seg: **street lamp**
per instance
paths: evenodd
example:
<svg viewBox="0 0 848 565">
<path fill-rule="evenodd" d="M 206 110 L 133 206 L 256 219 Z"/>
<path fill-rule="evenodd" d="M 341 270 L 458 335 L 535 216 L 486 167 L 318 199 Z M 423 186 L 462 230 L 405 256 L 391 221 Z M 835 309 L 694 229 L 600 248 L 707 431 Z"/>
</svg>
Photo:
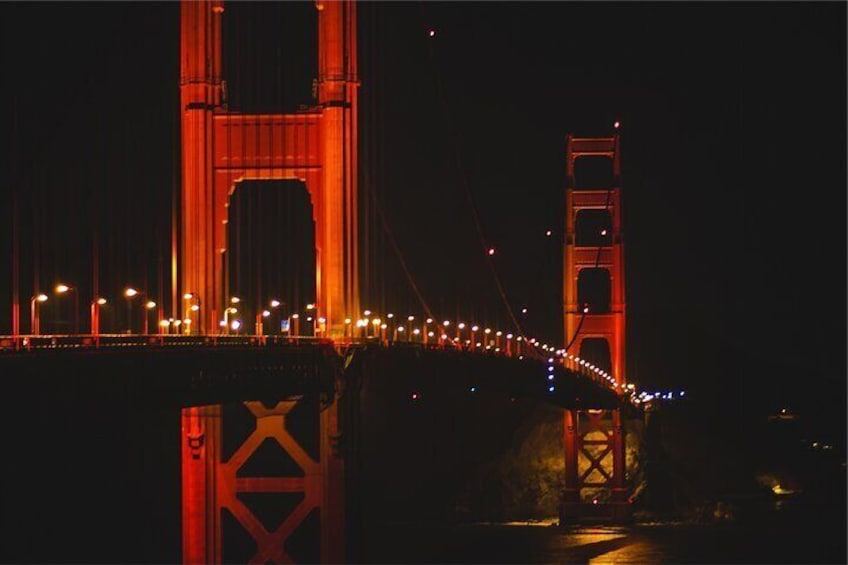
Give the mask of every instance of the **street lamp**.
<svg viewBox="0 0 848 565">
<path fill-rule="evenodd" d="M 310 322 L 311 333 L 311 337 L 316 337 L 316 332 L 318 313 L 318 305 L 315 303 L 308 303 L 305 308 L 307 316 L 306 321 Z"/>
<path fill-rule="evenodd" d="M 235 314 L 239 311 L 233 307 L 227 307 L 224 311 L 224 318 L 221 324 L 220 324 L 224 329 L 225 334 L 229 334 L 230 323 L 229 316 L 231 314 Z"/>
<path fill-rule="evenodd" d="M 264 335 L 264 329 L 263 318 L 267 318 L 270 317 L 271 313 L 268 309 L 264 310 L 256 314 L 255 331 L 257 336 L 261 336 Z"/>
<path fill-rule="evenodd" d="M 149 316 L 149 312 L 154 309 L 157 305 L 155 301 L 150 300 L 145 303 L 145 309 L 143 325 L 143 334 L 147 336 L 149 329 L 148 320 Z"/>
<path fill-rule="evenodd" d="M 195 292 L 187 292 L 183 295 L 183 299 L 188 302 L 185 309 L 184 318 L 187 319 L 191 319 L 191 312 L 197 313 L 196 315 L 197 319 L 195 324 L 199 332 L 203 331 L 200 319 L 200 310 L 201 300 L 200 295 Z M 185 329 L 186 334 L 190 333 L 192 324 L 186 324 Z"/>
<path fill-rule="evenodd" d="M 432 337 L 433 333 L 429 331 L 429 324 L 433 324 L 433 319 L 429 317 L 425 319 L 423 327 L 423 343 L 426 345 L 428 342 L 428 337 Z"/>
<path fill-rule="evenodd" d="M 275 310 L 285 303 L 277 299 L 273 299 L 269 301 L 270 310 Z M 274 327 L 272 324 L 270 333 L 274 334 Z M 279 323 L 276 325 L 281 326 L 283 324 Z M 276 319 L 281 320 L 281 316 Z M 282 328 L 280 327 L 280 331 L 282 334 Z"/>
<path fill-rule="evenodd" d="M 127 287 L 124 292 L 124 295 L 127 300 L 127 333 L 130 334 L 132 333 L 131 313 L 131 300 L 140 293 L 139 291 L 132 287 Z"/>
<path fill-rule="evenodd" d="M 74 321 L 74 335 L 79 333 L 79 299 L 77 289 L 62 283 L 58 283 L 54 289 L 55 295 L 60 296 L 73 291 L 75 298 Z"/>
<path fill-rule="evenodd" d="M 91 334 L 95 336 L 100 335 L 100 307 L 107 303 L 106 298 L 99 297 L 92 301 L 90 306 L 91 322 Z"/>
<path fill-rule="evenodd" d="M 31 298 L 31 331 L 32 335 L 40 335 L 40 324 L 38 308 L 38 303 L 42 303 L 48 300 L 48 296 L 42 293 Z"/>
</svg>

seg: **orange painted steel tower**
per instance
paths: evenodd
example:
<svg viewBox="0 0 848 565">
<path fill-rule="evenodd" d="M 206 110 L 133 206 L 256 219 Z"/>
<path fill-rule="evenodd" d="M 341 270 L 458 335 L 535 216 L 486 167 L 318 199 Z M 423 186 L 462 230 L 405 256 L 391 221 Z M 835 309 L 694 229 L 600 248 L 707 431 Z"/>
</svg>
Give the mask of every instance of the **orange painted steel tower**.
<svg viewBox="0 0 848 565">
<path fill-rule="evenodd" d="M 625 303 L 624 260 L 621 212 L 620 151 L 619 136 L 584 138 L 568 135 L 567 142 L 566 231 L 564 269 L 564 319 L 566 346 L 571 344 L 568 353 L 584 357 L 586 340 L 605 340 L 608 347 L 610 371 L 620 391 L 624 391 L 625 337 Z M 620 410 L 566 410 L 564 425 L 565 469 L 565 487 L 561 517 L 566 519 L 611 511 L 611 518 L 621 519 L 627 516 L 625 480 L 624 434 Z M 584 311 L 585 305 L 579 294 L 579 280 L 583 269 L 604 269 L 609 276 L 609 311 Z M 612 170 L 612 186 L 600 188 L 578 188 L 575 176 L 575 160 L 585 157 L 609 159 Z M 586 246 L 578 231 L 578 216 L 589 209 L 608 213 L 604 229 L 609 230 L 608 239 L 596 241 L 597 245 Z"/>
<path fill-rule="evenodd" d="M 215 334 L 228 297 L 224 294 L 227 215 L 228 200 L 238 182 L 245 180 L 299 179 L 305 183 L 312 202 L 315 226 L 318 313 L 328 319 L 330 337 L 343 335 L 344 317 L 358 312 L 357 203 L 357 128 L 356 14 L 354 1 L 318 1 L 318 107 L 294 114 L 245 114 L 226 110 L 221 65 L 221 19 L 225 8 L 220 0 L 184 0 L 181 4 L 180 83 L 182 135 L 182 188 L 180 232 L 173 245 L 179 250 L 180 297 L 189 294 L 193 305 L 200 305 L 200 317 L 194 322 L 201 332 Z M 318 512 L 321 562 L 344 561 L 344 463 L 335 438 L 339 437 L 338 402 L 331 397 L 321 409 L 310 412 L 317 420 L 320 437 L 318 457 L 314 458 L 285 426 L 292 410 L 304 399 L 294 397 L 279 401 L 272 407 L 256 401 L 244 403 L 254 421 L 253 431 L 227 459 L 223 445 L 224 423 L 220 404 L 182 409 L 182 526 L 183 558 L 186 563 L 220 563 L 224 559 L 223 516 L 226 509 L 256 545 L 252 562 L 290 562 L 286 544 L 302 523 Z M 269 531 L 245 503 L 243 497 L 260 494 L 300 495 L 300 501 L 279 526 Z M 300 471 L 292 476 L 242 476 L 243 466 L 264 443 L 283 450 Z"/>
<path fill-rule="evenodd" d="M 200 305 L 200 315 L 195 325 L 201 333 L 216 334 L 228 297 L 224 296 L 227 238 L 228 202 L 238 181 L 296 179 L 304 182 L 312 201 L 315 226 L 317 299 L 319 314 L 327 318 L 330 336 L 343 335 L 345 317 L 359 312 L 357 200 L 357 114 L 356 13 L 354 1 L 318 1 L 318 106 L 295 114 L 244 114 L 224 108 L 224 82 L 222 78 L 221 27 L 224 8 L 221 0 L 184 0 L 181 5 L 180 85 L 182 140 L 182 187 L 179 253 L 180 296 L 191 293 Z"/>
</svg>

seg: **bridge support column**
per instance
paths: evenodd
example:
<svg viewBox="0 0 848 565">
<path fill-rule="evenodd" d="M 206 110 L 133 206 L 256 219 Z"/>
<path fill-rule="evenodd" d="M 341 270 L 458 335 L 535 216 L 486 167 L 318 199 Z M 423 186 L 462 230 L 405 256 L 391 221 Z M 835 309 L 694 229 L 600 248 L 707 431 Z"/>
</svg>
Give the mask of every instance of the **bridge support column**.
<svg viewBox="0 0 848 565">
<path fill-rule="evenodd" d="M 569 134 L 566 149 L 566 231 L 564 243 L 564 306 L 565 346 L 570 354 L 585 358 L 592 355 L 590 349 L 583 347 L 587 340 L 605 344 L 608 356 L 601 354 L 586 360 L 609 371 L 613 376 L 619 392 L 625 391 L 625 298 L 620 169 L 619 135 L 580 139 Z M 620 410 L 565 410 L 564 425 L 565 483 L 560 514 L 561 522 L 584 518 L 595 518 L 619 521 L 627 519 L 629 512 L 625 474 L 625 439 Z M 610 282 L 608 300 L 593 305 L 581 292 L 578 284 L 582 270 L 605 270 Z M 606 159 L 609 164 L 609 186 L 597 186 L 602 179 L 575 178 L 575 162 L 581 158 Z M 577 221 L 594 216 L 603 218 L 602 225 Z"/>
<path fill-rule="evenodd" d="M 292 563 L 287 543 L 312 512 L 318 512 L 320 561 L 336 563 L 344 561 L 344 502 L 343 463 L 338 447 L 338 401 L 320 408 L 320 413 L 314 415 L 319 421 L 320 453 L 318 462 L 312 458 L 304 447 L 291 435 L 286 426 L 286 418 L 302 398 L 297 397 L 278 402 L 270 408 L 261 402 L 244 402 L 245 406 L 253 418 L 255 428 L 226 460 L 223 445 L 223 411 L 220 405 L 184 409 L 182 413 L 183 559 L 185 563 L 222 563 L 230 540 L 225 538 L 224 511 L 230 514 L 255 544 L 255 552 L 249 563 Z M 243 465 L 269 440 L 277 444 L 301 471 L 296 476 L 243 476 Z M 294 494 L 299 501 L 278 526 L 269 529 L 247 504 L 249 497 L 264 494 Z"/>
<path fill-rule="evenodd" d="M 567 410 L 564 415 L 565 486 L 561 496 L 560 517 L 561 524 L 583 520 L 601 520 L 619 523 L 629 520 L 630 512 L 625 477 L 625 458 L 624 431 L 621 418 L 621 410 Z"/>
</svg>

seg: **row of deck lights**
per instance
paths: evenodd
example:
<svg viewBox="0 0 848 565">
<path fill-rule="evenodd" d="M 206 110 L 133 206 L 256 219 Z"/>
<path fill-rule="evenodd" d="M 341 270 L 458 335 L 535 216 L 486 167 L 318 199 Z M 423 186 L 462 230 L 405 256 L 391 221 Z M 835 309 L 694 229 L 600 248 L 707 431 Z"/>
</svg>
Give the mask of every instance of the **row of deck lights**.
<svg viewBox="0 0 848 565">
<path fill-rule="evenodd" d="M 391 330 L 391 341 L 421 342 L 426 345 L 432 341 L 439 345 L 475 350 L 479 349 L 512 355 L 512 342 L 520 360 L 525 356 L 520 352 L 522 342 L 558 357 L 562 364 L 566 364 L 597 379 L 604 379 L 610 387 L 631 396 L 636 404 L 648 400 L 647 393 L 635 394 L 634 384 L 619 384 L 611 374 L 580 357 L 531 338 L 527 338 L 487 327 L 483 328 L 474 323 L 443 321 L 439 324 L 431 317 L 427 317 L 419 328 L 414 326 L 416 318 L 413 314 L 406 317 L 407 324 L 397 324 L 395 314 L 389 313 L 384 320 L 369 310 L 363 310 L 363 316 L 355 321 L 351 318 L 345 318 L 345 338 L 378 338 L 382 341 L 389 341 L 388 334 Z M 184 319 L 159 319 L 159 333 L 183 332 L 191 333 L 192 315 L 200 311 L 200 297 L 195 293 L 185 293 L 182 298 L 188 302 Z M 243 325 L 242 320 L 230 318 L 239 312 L 237 306 L 241 301 L 238 297 L 230 297 L 230 305 L 224 311 L 224 318 L 218 323 L 224 333 L 239 332 Z M 317 314 L 317 306 L 309 303 L 306 307 L 305 321 L 312 325 L 312 333 L 320 338 L 326 331 L 326 318 Z M 31 298 L 31 325 L 33 335 L 40 335 L 38 304 L 48 301 L 47 294 L 39 294 Z M 99 335 L 99 308 L 108 302 L 105 298 L 99 297 L 91 302 L 91 334 Z M 289 318 L 288 335 L 300 336 L 300 314 L 294 312 Z M 260 336 L 263 332 L 263 319 L 271 316 L 270 309 L 263 309 L 256 315 L 256 334 Z M 145 311 L 143 333 L 148 334 L 148 312 L 157 307 L 157 303 L 151 299 L 144 303 Z M 144 293 L 132 287 L 127 287 L 123 294 L 129 300 Z M 61 295 L 75 289 L 64 284 L 55 286 L 55 294 Z M 269 304 L 271 309 L 280 307 L 281 301 L 274 299 Z M 469 329 L 469 337 L 463 340 L 460 332 Z M 452 325 L 457 330 L 452 337 L 447 333 Z M 549 357 L 549 370 L 553 369 L 554 357 Z M 549 390 L 554 393 L 555 387 L 551 383 Z M 478 331 L 482 336 L 482 341 L 478 341 Z"/>
<path fill-rule="evenodd" d="M 420 342 L 427 345 L 432 339 L 442 346 L 447 345 L 475 350 L 480 349 L 497 353 L 504 352 L 508 355 L 512 355 L 512 343 L 515 342 L 519 360 L 525 358 L 520 349 L 521 341 L 554 356 L 548 358 L 549 375 L 548 380 L 553 381 L 553 365 L 557 356 L 561 364 L 571 366 L 597 380 L 604 380 L 609 387 L 638 400 L 635 394 L 635 384 L 619 384 L 611 374 L 590 362 L 575 355 L 567 353 L 565 349 L 558 349 L 533 338 L 529 338 L 482 327 L 483 341 L 477 341 L 476 337 L 481 328 L 478 324 L 454 323 L 446 319 L 435 327 L 440 332 L 428 329 L 436 321 L 431 317 L 426 318 L 422 326 L 414 327 L 415 316 L 409 315 L 407 319 L 408 325 L 395 325 L 391 327 L 392 341 Z M 356 338 L 374 337 L 388 342 L 389 324 L 397 317 L 391 313 L 386 315 L 387 322 L 366 309 L 361 317 L 354 322 L 350 317 L 345 319 L 345 337 Z M 463 340 L 459 332 L 467 328 L 470 332 L 470 338 Z M 447 332 L 450 326 L 456 327 L 456 335 L 451 337 Z M 548 391 L 555 392 L 555 386 L 552 381 Z M 584 313 L 588 312 L 588 308 L 584 308 Z M 526 314 L 526 309 L 521 311 Z"/>
<path fill-rule="evenodd" d="M 421 327 L 415 327 L 415 315 L 407 315 L 407 324 L 397 323 L 393 313 L 386 314 L 386 321 L 377 315 L 372 318 L 373 312 L 365 310 L 362 317 L 354 321 L 350 318 L 345 318 L 345 338 L 379 338 L 384 341 L 393 341 L 420 342 L 424 344 L 435 343 L 441 346 L 448 345 L 459 347 L 465 346 L 472 349 L 482 349 L 500 352 L 504 344 L 508 347 L 515 336 L 511 333 L 507 333 L 489 328 L 482 328 L 476 324 L 468 325 L 463 322 L 454 323 L 447 319 L 438 324 L 432 317 L 425 318 Z M 460 334 L 467 327 L 470 333 L 468 339 L 463 340 Z M 448 332 L 450 327 L 456 327 L 456 335 L 450 336 Z M 483 341 L 477 341 L 478 331 L 484 336 Z M 522 337 L 518 336 L 516 341 L 522 341 Z M 391 339 L 387 336 L 391 331 Z"/>
<path fill-rule="evenodd" d="M 159 333 L 180 333 L 182 327 L 183 332 L 190 333 L 192 318 L 200 309 L 200 302 L 195 293 L 186 293 L 183 298 L 189 302 L 183 319 L 163 318 L 160 311 L 158 322 Z M 32 335 L 40 335 L 40 317 L 39 306 L 49 300 L 49 295 L 40 293 L 31 298 L 30 326 Z M 108 301 L 105 297 L 97 296 L 90 304 L 90 334 L 95 335 L 100 335 L 100 308 L 106 305 Z M 132 322 L 131 309 L 132 300 L 137 297 L 146 298 L 146 293 L 133 287 L 126 287 L 122 294 L 127 300 L 127 319 L 128 331 L 131 331 Z M 142 334 L 149 334 L 149 312 L 160 306 L 155 301 L 148 298 L 143 304 L 144 312 Z M 63 295 L 70 292 L 76 292 L 75 288 L 60 282 L 54 289 L 55 295 Z M 75 333 L 78 333 L 78 324 L 75 324 Z"/>
</svg>

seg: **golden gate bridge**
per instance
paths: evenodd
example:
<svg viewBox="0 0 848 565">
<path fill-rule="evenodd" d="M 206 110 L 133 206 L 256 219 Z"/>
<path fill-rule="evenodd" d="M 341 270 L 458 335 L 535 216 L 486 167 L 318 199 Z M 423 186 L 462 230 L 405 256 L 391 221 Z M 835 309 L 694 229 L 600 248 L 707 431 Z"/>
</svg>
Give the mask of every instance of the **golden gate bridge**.
<svg viewBox="0 0 848 565">
<path fill-rule="evenodd" d="M 178 219 L 173 233 L 169 316 L 164 309 L 165 296 L 155 297 L 145 289 L 127 286 L 119 298 L 95 293 L 87 301 L 86 316 L 80 316 L 80 290 L 69 280 L 54 286 L 54 296 L 74 295 L 74 333 L 42 333 L 40 308 L 55 297 L 36 292 L 29 298 L 29 333 L 22 332 L 20 300 L 12 305 L 12 335 L 0 336 L 1 362 L 19 363 L 45 355 L 61 355 L 71 366 L 93 351 L 132 357 L 195 355 L 207 359 L 185 370 L 189 379 L 205 373 L 202 396 L 182 395 L 182 550 L 185 563 L 222 560 L 222 508 L 231 512 L 257 545 L 252 562 L 289 561 L 284 543 L 315 508 L 320 509 L 321 561 L 339 561 L 345 559 L 345 453 L 335 442 L 349 432 L 339 410 L 353 373 L 346 370 L 356 356 L 390 354 L 428 356 L 448 364 L 474 358 L 475 369 L 511 375 L 523 393 L 562 406 L 565 479 L 560 519 L 567 521 L 602 511 L 617 521 L 627 519 L 629 492 L 625 477 L 623 411 L 651 398 L 626 380 L 624 367 L 625 313 L 619 136 L 566 138 L 566 194 L 563 283 L 565 344 L 558 344 L 527 335 L 510 310 L 509 325 L 435 314 L 418 295 L 422 308 L 379 311 L 363 308 L 360 291 L 358 106 L 357 5 L 351 1 L 317 1 L 318 49 L 317 105 L 292 113 L 247 114 L 227 108 L 220 39 L 225 8 L 221 0 L 181 2 L 180 63 L 181 176 Z M 306 187 L 312 206 L 316 254 L 316 301 L 300 311 L 284 312 L 284 302 L 275 298 L 250 310 L 228 288 L 227 268 L 229 207 L 236 187 L 242 182 L 296 180 Z M 319 455 L 308 454 L 286 428 L 286 418 L 304 395 L 321 392 Z M 238 497 L 243 493 L 298 492 L 304 497 L 281 526 L 269 532 Z M 268 439 L 275 441 L 303 471 L 298 477 L 239 477 L 241 465 Z M 230 457 L 223 456 L 221 402 L 234 398 L 212 392 L 217 388 L 239 396 L 255 419 L 254 430 Z M 598 157 L 611 167 L 613 183 L 606 187 L 581 187 L 574 164 Z M 127 332 L 102 332 L 102 308 L 126 300 Z M 587 279 L 599 273 L 605 275 L 606 304 L 598 308 L 585 299 Z M 309 379 L 293 379 L 308 366 L 333 365 L 316 390 Z M 229 377 L 212 378 L 214 363 L 225 363 Z M 258 393 L 278 393 L 277 403 L 258 402 Z M 604 360 L 584 351 L 601 342 Z M 604 505 L 598 505 L 597 495 L 599 489 L 609 493 Z M 231 389 L 222 382 L 243 379 L 243 386 Z M 513 384 L 501 390 L 506 396 L 518 394 Z M 465 388 L 477 392 L 477 381 Z"/>
</svg>

